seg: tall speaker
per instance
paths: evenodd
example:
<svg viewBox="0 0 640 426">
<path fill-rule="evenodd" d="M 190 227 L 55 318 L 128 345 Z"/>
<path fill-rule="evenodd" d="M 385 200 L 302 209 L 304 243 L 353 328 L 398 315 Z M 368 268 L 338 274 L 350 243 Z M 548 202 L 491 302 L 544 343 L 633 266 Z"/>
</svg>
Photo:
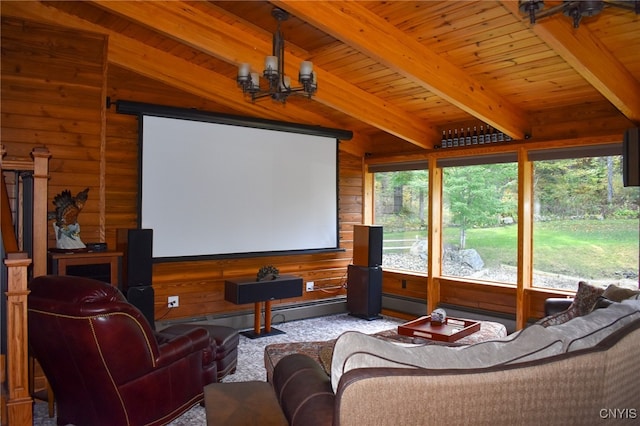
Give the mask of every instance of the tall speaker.
<svg viewBox="0 0 640 426">
<path fill-rule="evenodd" d="M 365 267 L 350 265 L 348 266 L 347 289 L 347 309 L 351 315 L 369 320 L 379 319 L 381 310 L 382 300 L 382 267 Z"/>
<path fill-rule="evenodd" d="M 152 255 L 153 233 L 153 229 L 117 229 L 117 250 L 123 252 L 122 267 L 122 287 L 123 293 L 127 294 L 129 288 L 133 287 L 148 286 L 152 286 Z"/>
<path fill-rule="evenodd" d="M 116 248 L 123 253 L 122 262 L 122 280 L 121 289 L 130 303 L 141 311 L 154 330 L 155 328 L 154 301 L 154 290 L 152 286 L 152 253 L 153 233 L 152 229 L 117 229 L 116 238 Z"/>
<path fill-rule="evenodd" d="M 632 128 L 625 131 L 623 142 L 623 183 L 625 187 L 634 186 L 640 186 L 640 128 Z"/>
<path fill-rule="evenodd" d="M 145 317 L 155 331 L 154 298 L 154 290 L 152 286 L 139 286 L 137 287 L 130 287 L 127 292 L 126 296 L 129 303 L 137 308 Z"/>
<path fill-rule="evenodd" d="M 382 263 L 382 252 L 383 230 L 383 226 L 367 225 L 354 225 L 353 250 L 353 264 L 357 266 L 370 267 L 380 266 Z"/>
</svg>

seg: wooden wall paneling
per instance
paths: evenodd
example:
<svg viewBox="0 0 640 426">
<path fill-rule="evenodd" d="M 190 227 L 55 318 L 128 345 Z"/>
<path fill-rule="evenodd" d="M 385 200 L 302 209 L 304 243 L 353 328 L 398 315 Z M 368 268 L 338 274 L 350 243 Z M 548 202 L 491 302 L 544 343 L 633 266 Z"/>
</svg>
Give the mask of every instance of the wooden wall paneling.
<svg viewBox="0 0 640 426">
<path fill-rule="evenodd" d="M 483 310 L 512 314 L 516 314 L 516 287 L 507 285 L 489 285 L 477 283 L 464 282 L 447 278 L 438 278 L 440 285 L 440 302 L 465 307 Z"/>
<path fill-rule="evenodd" d="M 525 320 L 529 321 L 542 318 L 544 315 L 544 303 L 547 298 L 558 298 L 573 297 L 573 293 L 571 292 L 554 289 L 536 288 L 525 289 L 525 296 L 527 301 L 528 311 L 528 316 Z"/>
<path fill-rule="evenodd" d="M 383 275 L 382 291 L 386 294 L 390 294 L 423 300 L 426 305 L 427 297 L 427 277 L 423 276 L 393 271 L 388 271 L 384 270 Z"/>
<path fill-rule="evenodd" d="M 100 205 L 101 115 L 103 70 L 106 46 L 104 36 L 59 28 L 10 18 L 2 18 L 2 111 L 12 113 L 3 115 L 2 128 L 3 141 L 8 151 L 20 155 L 20 151 L 30 151 L 35 147 L 46 145 L 52 157 L 49 166 L 49 201 L 64 189 L 68 189 L 75 194 L 86 187 L 90 188 L 87 206 L 80 216 L 81 236 L 84 242 L 100 240 Z M 55 237 L 49 225 L 48 246 L 55 247 Z"/>
</svg>

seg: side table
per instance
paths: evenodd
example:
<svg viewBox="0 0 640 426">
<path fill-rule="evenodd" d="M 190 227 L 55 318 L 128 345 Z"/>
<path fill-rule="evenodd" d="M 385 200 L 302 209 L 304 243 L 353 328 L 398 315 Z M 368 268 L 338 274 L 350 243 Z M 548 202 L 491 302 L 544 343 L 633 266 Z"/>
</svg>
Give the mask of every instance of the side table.
<svg viewBox="0 0 640 426">
<path fill-rule="evenodd" d="M 289 275 L 281 275 L 275 279 L 266 281 L 257 281 L 253 278 L 242 278 L 225 281 L 225 300 L 237 304 L 254 303 L 254 330 L 241 333 L 247 337 L 252 338 L 263 337 L 276 334 L 283 334 L 282 331 L 271 327 L 271 304 L 273 300 L 289 298 L 302 296 L 302 278 Z M 262 331 L 260 318 L 261 307 L 261 302 L 264 302 L 265 308 L 265 325 Z"/>
<path fill-rule="evenodd" d="M 67 267 L 72 266 L 109 264 L 110 276 L 110 282 L 113 286 L 118 287 L 120 280 L 122 264 L 122 257 L 123 253 L 118 251 L 67 251 L 59 252 L 49 251 L 49 257 L 51 268 L 51 273 L 57 275 L 67 275 Z"/>
</svg>

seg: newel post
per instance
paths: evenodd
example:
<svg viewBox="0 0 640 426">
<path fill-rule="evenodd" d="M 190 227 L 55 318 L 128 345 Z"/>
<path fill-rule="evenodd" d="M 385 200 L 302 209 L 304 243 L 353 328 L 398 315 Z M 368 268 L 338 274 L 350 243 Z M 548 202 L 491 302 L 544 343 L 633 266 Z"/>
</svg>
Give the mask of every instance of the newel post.
<svg viewBox="0 0 640 426">
<path fill-rule="evenodd" d="M 9 397 L 7 404 L 8 423 L 12 426 L 33 425 L 33 410 L 32 399 L 29 392 L 28 359 L 27 299 L 29 292 L 27 285 L 27 267 L 32 263 L 26 253 L 20 252 L 16 253 L 8 253 L 5 262 L 8 272 L 8 290 L 6 294 L 7 299 L 6 320 L 8 349 L 7 362 L 8 393 Z"/>
</svg>

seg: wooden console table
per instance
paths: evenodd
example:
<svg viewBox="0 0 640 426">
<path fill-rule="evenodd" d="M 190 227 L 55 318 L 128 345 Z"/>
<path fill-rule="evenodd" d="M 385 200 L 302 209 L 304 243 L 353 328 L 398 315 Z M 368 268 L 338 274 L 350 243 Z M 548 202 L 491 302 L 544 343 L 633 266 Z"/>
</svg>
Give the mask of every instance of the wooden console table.
<svg viewBox="0 0 640 426">
<path fill-rule="evenodd" d="M 51 264 L 51 273 L 57 275 L 67 275 L 67 266 L 110 264 L 110 282 L 113 286 L 118 287 L 120 279 L 123 253 L 118 251 L 78 251 L 76 252 L 49 252 L 49 257 Z"/>
<path fill-rule="evenodd" d="M 273 300 L 296 297 L 302 296 L 302 278 L 289 275 L 282 275 L 275 279 L 267 281 L 256 281 L 255 278 L 243 278 L 225 281 L 225 300 L 237 304 L 254 303 L 254 330 L 241 333 L 250 338 L 254 338 L 283 333 L 282 331 L 271 327 L 271 304 Z M 262 301 L 265 305 L 265 325 L 263 330 L 261 330 L 261 324 L 260 315 Z"/>
</svg>

